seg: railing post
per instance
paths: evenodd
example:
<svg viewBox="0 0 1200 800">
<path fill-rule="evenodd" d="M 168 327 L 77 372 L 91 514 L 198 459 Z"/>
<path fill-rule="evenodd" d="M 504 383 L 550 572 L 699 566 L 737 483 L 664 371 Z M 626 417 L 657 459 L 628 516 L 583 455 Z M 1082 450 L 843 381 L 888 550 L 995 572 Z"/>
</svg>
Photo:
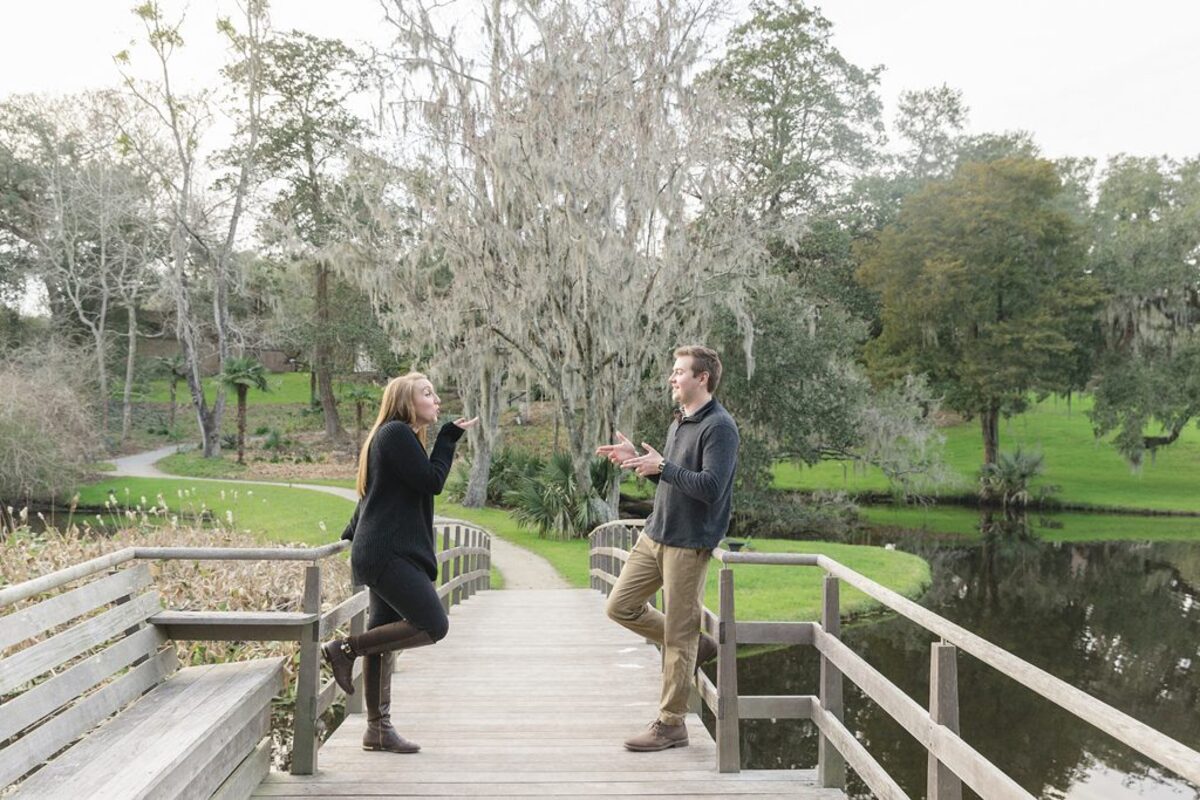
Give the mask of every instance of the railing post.
<svg viewBox="0 0 1200 800">
<path fill-rule="evenodd" d="M 442 562 L 441 577 L 441 585 L 449 584 L 452 566 L 451 560 L 447 559 Z M 450 548 L 450 535 L 449 526 L 447 525 L 442 528 L 442 551 L 444 552 Z M 451 601 L 450 594 L 446 593 L 442 598 L 443 609 L 448 613 L 451 606 Z"/>
<path fill-rule="evenodd" d="M 739 718 L 736 655 L 736 631 L 733 570 L 724 566 L 719 572 L 719 617 L 718 680 L 717 685 L 718 703 L 716 711 L 716 738 L 719 772 L 740 772 Z"/>
<path fill-rule="evenodd" d="M 931 644 L 929 713 L 934 722 L 944 726 L 956 734 L 959 734 L 959 719 L 956 656 L 956 646 L 941 642 Z M 928 755 L 927 778 L 927 800 L 961 800 L 962 788 L 960 779 L 936 758 L 931 751 Z"/>
<path fill-rule="evenodd" d="M 320 683 L 320 641 L 321 577 L 319 564 L 314 564 L 306 568 L 302 610 L 306 613 L 317 614 L 318 618 L 306 630 L 300 642 L 300 661 L 296 684 L 291 773 L 301 775 L 315 774 L 318 765 L 317 720 L 316 706 Z"/>
<path fill-rule="evenodd" d="M 596 568 L 596 557 L 593 551 L 596 546 L 596 540 L 597 538 L 595 530 L 588 535 L 589 543 L 589 556 L 588 560 L 589 578 L 589 587 L 594 590 L 598 589 L 599 579 L 592 573 Z"/>
<path fill-rule="evenodd" d="M 485 564 L 486 570 L 484 577 L 484 589 L 491 590 L 490 577 L 492 566 L 492 558 L 491 554 L 492 546 L 492 534 L 489 532 L 485 537 L 485 547 L 487 551 Z"/>
<path fill-rule="evenodd" d="M 844 720 L 842 674 L 823 654 L 820 659 L 820 677 L 819 700 L 823 709 L 840 721 Z M 822 733 L 818 742 L 818 778 L 821 788 L 845 788 L 846 768 L 844 757 Z M 821 625 L 827 635 L 840 639 L 840 607 L 838 578 L 825 574 L 823 585 L 823 596 Z"/>
<path fill-rule="evenodd" d="M 464 575 L 471 576 L 474 571 L 475 556 L 468 552 L 464 557 Z M 468 577 L 463 587 L 462 600 L 470 599 L 474 592 L 474 577 Z M 474 530 L 470 528 L 465 530 L 463 539 L 465 548 L 473 548 L 475 541 Z"/>
<path fill-rule="evenodd" d="M 346 713 L 364 713 L 364 698 L 363 677 L 361 673 L 355 681 L 355 693 L 346 698 Z M 361 611 L 353 616 L 350 621 L 350 632 L 351 636 L 362 634 L 366 630 L 369 605 L 368 609 Z M 356 595 L 367 587 L 351 585 L 351 596 Z"/>
<path fill-rule="evenodd" d="M 462 573 L 462 558 L 461 554 L 456 554 L 453 559 L 453 565 L 451 573 L 452 580 L 458 578 Z M 455 525 L 453 533 L 452 545 L 456 550 L 462 545 L 462 533 L 461 526 Z M 451 606 L 459 604 L 462 599 L 462 588 L 461 585 L 453 589 L 451 593 Z"/>
</svg>

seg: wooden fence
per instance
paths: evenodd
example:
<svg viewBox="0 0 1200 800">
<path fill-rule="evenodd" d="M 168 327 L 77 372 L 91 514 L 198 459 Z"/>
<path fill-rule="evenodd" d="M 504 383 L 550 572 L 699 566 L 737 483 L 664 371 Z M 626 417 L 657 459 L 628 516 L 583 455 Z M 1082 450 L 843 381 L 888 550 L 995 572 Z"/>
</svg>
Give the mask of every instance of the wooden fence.
<svg viewBox="0 0 1200 800">
<path fill-rule="evenodd" d="M 718 769 L 726 773 L 740 770 L 739 724 L 742 719 L 810 719 L 819 729 L 818 774 L 822 786 L 844 788 L 846 765 L 850 766 L 876 796 L 890 800 L 906 800 L 908 796 L 843 723 L 843 681 L 848 678 L 927 750 L 927 797 L 931 800 L 959 800 L 963 782 L 986 800 L 1034 797 L 960 737 L 956 656 L 959 648 L 1184 779 L 1200 785 L 1200 753 L 1171 738 L 824 555 L 749 553 L 716 549 L 712 556 L 720 562 L 718 613 L 704 608 L 704 629 L 719 640 L 716 684 L 698 670 L 696 687 L 704 703 L 715 716 Z M 923 708 L 840 640 L 839 586 L 842 580 L 941 639 L 931 645 L 930 707 Z M 751 564 L 769 567 L 817 567 L 824 571 L 822 619 L 810 622 L 765 622 L 737 620 L 733 564 Z M 777 644 L 814 646 L 821 656 L 817 695 L 774 696 L 738 695 L 736 649 L 739 644 Z M 590 536 L 591 587 L 609 593 L 645 521 L 623 520 L 600 526 Z"/>
</svg>

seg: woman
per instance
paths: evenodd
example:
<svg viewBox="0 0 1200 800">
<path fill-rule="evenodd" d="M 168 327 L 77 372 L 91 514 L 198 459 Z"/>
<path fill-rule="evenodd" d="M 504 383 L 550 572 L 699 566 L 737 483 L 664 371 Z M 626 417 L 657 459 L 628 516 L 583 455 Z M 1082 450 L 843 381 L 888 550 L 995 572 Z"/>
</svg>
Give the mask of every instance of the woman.
<svg viewBox="0 0 1200 800">
<path fill-rule="evenodd" d="M 351 562 L 355 583 L 370 587 L 369 628 L 363 634 L 326 642 L 321 649 L 340 688 L 353 694 L 353 661 L 363 655 L 367 728 L 363 741 L 363 749 L 415 754 L 421 748 L 397 734 L 390 721 L 390 693 L 394 651 L 434 644 L 446 635 L 449 622 L 433 583 L 437 576 L 433 528 L 433 496 L 441 492 L 451 465 L 457 440 L 479 420 L 462 418 L 442 426 L 430 455 L 426 454 L 426 428 L 439 418 L 440 400 L 425 375 L 413 372 L 391 380 L 384 391 L 379 414 L 361 449 L 356 486 L 360 500 L 342 538 L 352 540 Z"/>
</svg>

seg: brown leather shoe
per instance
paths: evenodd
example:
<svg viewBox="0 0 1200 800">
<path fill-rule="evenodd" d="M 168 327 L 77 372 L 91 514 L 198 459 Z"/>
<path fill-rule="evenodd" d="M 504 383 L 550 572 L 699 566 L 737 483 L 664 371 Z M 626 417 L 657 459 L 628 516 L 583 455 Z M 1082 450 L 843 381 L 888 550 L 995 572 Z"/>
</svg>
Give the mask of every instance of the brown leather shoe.
<svg viewBox="0 0 1200 800">
<path fill-rule="evenodd" d="M 367 724 L 362 743 L 363 750 L 409 754 L 419 752 L 421 746 L 400 736 L 391 724 L 390 716 L 392 675 L 394 667 L 394 652 L 381 653 L 364 657 L 364 688 Z"/>
<path fill-rule="evenodd" d="M 336 639 L 322 645 L 322 653 L 325 660 L 330 666 L 335 680 L 339 687 L 348 695 L 352 695 L 354 691 L 353 680 L 353 665 L 357 654 L 346 639 Z"/>
<path fill-rule="evenodd" d="M 685 723 L 670 726 L 656 719 L 641 733 L 627 740 L 624 745 L 628 750 L 638 752 L 646 752 L 659 751 L 671 748 L 688 746 L 688 733 Z"/>
<path fill-rule="evenodd" d="M 711 660 L 717 656 L 719 651 L 718 642 L 712 636 L 702 632 L 699 637 L 698 652 L 696 662 L 697 668 L 698 666 Z"/>
</svg>

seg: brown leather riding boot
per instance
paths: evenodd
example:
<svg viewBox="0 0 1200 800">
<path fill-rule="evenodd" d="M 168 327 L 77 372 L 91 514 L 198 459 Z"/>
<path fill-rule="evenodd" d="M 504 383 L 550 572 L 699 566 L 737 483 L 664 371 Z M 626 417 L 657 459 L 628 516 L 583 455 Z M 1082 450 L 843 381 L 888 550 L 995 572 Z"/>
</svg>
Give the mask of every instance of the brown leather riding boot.
<svg viewBox="0 0 1200 800">
<path fill-rule="evenodd" d="M 419 752 L 420 748 L 418 744 L 405 739 L 396 732 L 390 721 L 391 683 L 394 666 L 394 653 L 388 652 L 366 656 L 364 662 L 364 684 L 367 725 L 362 742 L 363 749 L 370 751 L 384 751 L 406 754 Z"/>
</svg>

